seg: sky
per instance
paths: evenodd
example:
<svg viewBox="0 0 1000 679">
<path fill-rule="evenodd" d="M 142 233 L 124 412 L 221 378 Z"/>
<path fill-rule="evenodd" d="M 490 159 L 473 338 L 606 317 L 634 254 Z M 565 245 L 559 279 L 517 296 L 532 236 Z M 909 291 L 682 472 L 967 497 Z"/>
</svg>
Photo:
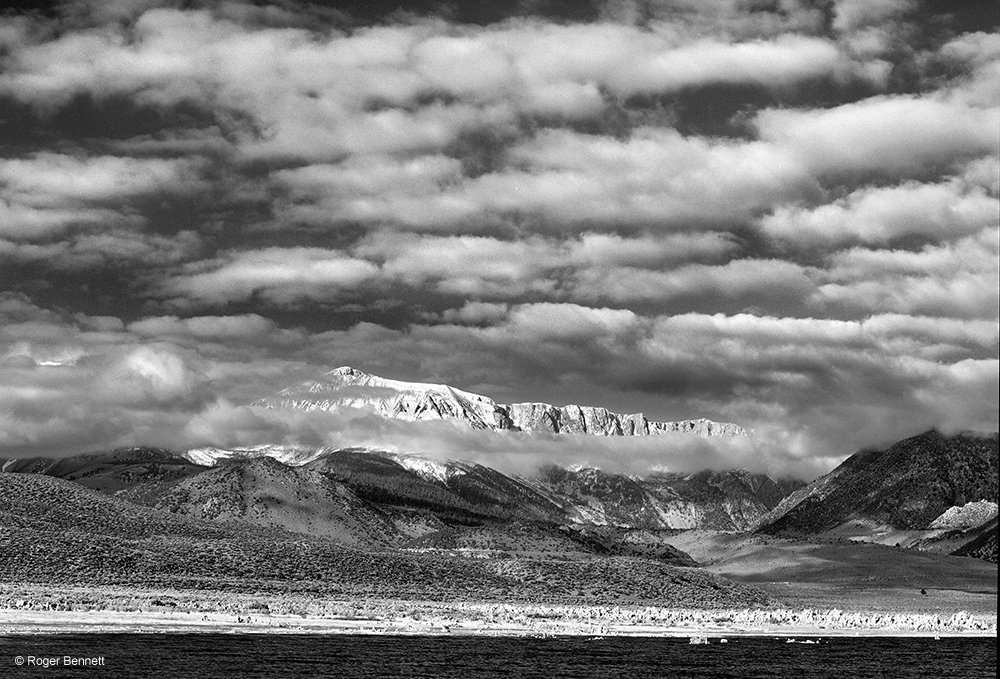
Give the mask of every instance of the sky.
<svg viewBox="0 0 1000 679">
<path fill-rule="evenodd" d="M 1000 41 L 997 3 L 902 0 L 627 0 L 364 3 L 72 0 L 64 3 L 7 2 L 0 18 L 0 456 L 61 455 L 139 444 L 178 448 L 272 443 L 390 445 L 432 455 L 591 462 L 618 468 L 737 466 L 812 477 L 855 451 L 930 430 L 998 429 L 998 226 L 1000 222 Z M 394 379 L 441 382 L 507 402 L 580 403 L 667 420 L 705 417 L 753 429 L 752 442 L 613 442 L 475 434 L 436 425 L 404 431 L 385 421 L 255 413 L 246 404 L 343 364 Z"/>
</svg>

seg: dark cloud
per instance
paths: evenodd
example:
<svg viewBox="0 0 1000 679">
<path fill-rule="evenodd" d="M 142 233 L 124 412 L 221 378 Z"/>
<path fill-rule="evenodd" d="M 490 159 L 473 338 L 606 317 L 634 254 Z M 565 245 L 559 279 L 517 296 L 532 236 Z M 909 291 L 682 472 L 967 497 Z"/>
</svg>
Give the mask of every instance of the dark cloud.
<svg viewBox="0 0 1000 679">
<path fill-rule="evenodd" d="M 855 449 L 925 429 L 997 427 L 999 54 L 995 2 L 978 14 L 958 5 L 910 1 L 607 0 L 602 2 L 400 3 L 212 2 L 79 2 L 6 4 L 0 33 L 0 453 L 57 453 L 138 442 L 175 446 L 277 443 L 376 445 L 523 464 L 580 457 L 618 468 L 736 464 L 813 473 Z M 757 432 L 754 442 L 657 444 L 496 438 L 437 425 L 414 429 L 369 418 L 254 412 L 243 404 L 343 363 L 395 378 L 446 382 L 506 401 L 582 402 L 669 420 L 703 416 L 744 424 Z"/>
</svg>

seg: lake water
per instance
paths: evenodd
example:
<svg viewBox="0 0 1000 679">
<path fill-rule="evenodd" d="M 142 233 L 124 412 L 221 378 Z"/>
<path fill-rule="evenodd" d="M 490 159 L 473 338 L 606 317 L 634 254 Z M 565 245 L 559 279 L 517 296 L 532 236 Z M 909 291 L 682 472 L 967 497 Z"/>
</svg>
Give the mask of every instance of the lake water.
<svg viewBox="0 0 1000 679">
<path fill-rule="evenodd" d="M 309 635 L 151 634 L 0 636 L 0 677 L 104 677 L 196 679 L 237 676 L 244 678 L 315 677 L 374 679 L 382 677 L 440 677 L 460 679 L 515 677 L 546 679 L 604 677 L 635 679 L 671 677 L 824 677 L 962 677 L 996 677 L 996 638 L 828 638 L 817 644 L 786 643 L 784 639 L 750 637 L 730 638 L 727 644 L 691 645 L 684 638 L 530 638 Z M 66 668 L 63 663 L 65 657 L 103 657 L 103 666 Z M 38 666 L 42 658 L 52 658 L 49 668 Z M 14 664 L 18 655 L 26 665 Z"/>
</svg>

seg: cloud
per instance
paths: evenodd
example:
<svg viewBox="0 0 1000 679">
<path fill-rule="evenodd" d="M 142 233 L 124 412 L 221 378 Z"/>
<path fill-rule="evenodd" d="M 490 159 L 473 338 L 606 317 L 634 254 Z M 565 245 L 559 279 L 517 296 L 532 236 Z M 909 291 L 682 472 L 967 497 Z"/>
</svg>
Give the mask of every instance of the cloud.
<svg viewBox="0 0 1000 679">
<path fill-rule="evenodd" d="M 54 236 L 74 225 L 119 225 L 127 227 L 141 225 L 141 219 L 134 216 L 125 216 L 111 209 L 87 208 L 40 208 L 18 203 L 3 199 L 0 203 L 0 236 L 29 241 L 36 241 Z"/>
<path fill-rule="evenodd" d="M 166 283 L 164 292 L 169 295 L 182 295 L 198 300 L 221 302 L 233 300 L 246 300 L 256 295 L 277 302 L 292 302 L 308 299 L 325 299 L 335 295 L 341 290 L 353 288 L 376 275 L 378 269 L 371 263 L 346 256 L 339 252 L 317 248 L 271 248 L 231 253 L 223 259 L 201 263 Z"/>
<path fill-rule="evenodd" d="M 4 185 L 4 193 L 23 202 L 40 207 L 93 202 L 178 189 L 193 179 L 191 161 L 172 159 L 141 159 L 125 157 L 103 156 L 82 158 L 50 153 L 39 153 L 28 159 L 7 159 L 0 162 L 0 180 Z"/>
<path fill-rule="evenodd" d="M 760 226 L 768 236 L 804 246 L 858 242 L 869 244 L 887 244 L 902 237 L 915 235 L 944 240 L 962 238 L 997 224 L 997 202 L 995 189 L 962 179 L 953 179 L 945 182 L 930 184 L 911 182 L 889 187 L 865 187 L 852 192 L 845 197 L 810 208 L 783 205 L 761 220 Z"/>
<path fill-rule="evenodd" d="M 372 233 L 346 250 L 287 248 L 230 252 L 216 260 L 185 268 L 166 284 L 165 294 L 178 296 L 175 301 L 212 305 L 258 297 L 276 304 L 299 299 L 335 301 L 352 292 L 390 287 L 431 290 L 442 295 L 494 299 L 515 299 L 536 295 L 591 299 L 646 299 L 651 296 L 638 288 L 628 297 L 625 279 L 619 293 L 601 294 L 590 270 L 599 271 L 606 277 L 641 277 L 643 269 L 673 269 L 689 262 L 725 260 L 736 248 L 735 242 L 718 233 L 680 233 L 626 237 L 589 232 L 566 240 L 538 236 L 518 239 L 504 239 L 482 236 L 441 236 L 385 230 Z M 698 292 L 697 282 L 675 284 L 686 293 Z M 731 277 L 714 285 L 716 289 L 736 283 Z M 688 278 L 690 272 L 679 271 L 676 279 Z"/>
<path fill-rule="evenodd" d="M 934 98 L 906 95 L 871 98 L 827 109 L 805 110 L 768 110 L 758 113 L 755 122 L 762 139 L 788 150 L 803 160 L 812 171 L 819 174 L 882 173 L 898 176 L 917 176 L 996 151 L 996 130 L 1000 124 L 1000 112 Z"/>
<path fill-rule="evenodd" d="M 157 159 L 102 156 L 81 157 L 43 152 L 24 158 L 0 159 L 0 238 L 33 241 L 50 239 L 73 227 L 94 228 L 108 227 L 133 231 L 142 227 L 146 220 L 129 205 L 136 199 L 153 195 L 161 196 L 199 191 L 200 185 L 196 162 L 185 159 Z M 75 249 L 101 249 L 101 243 L 94 243 L 96 247 L 78 244 Z M 119 249 L 123 244 L 113 245 L 106 243 L 109 250 Z"/>
<path fill-rule="evenodd" d="M 653 24 L 647 29 L 610 22 L 562 25 L 527 20 L 487 27 L 457 26 L 431 20 L 404 26 L 364 27 L 347 34 L 335 30 L 324 36 L 299 29 L 240 25 L 240 17 L 218 18 L 203 10 L 151 9 L 135 19 L 130 43 L 109 25 L 34 44 L 26 34 L 12 41 L 18 48 L 9 73 L 0 83 L 18 96 L 31 100 L 59 100 L 83 89 L 103 94 L 140 91 L 144 99 L 161 102 L 204 92 L 210 82 L 230 87 L 215 94 L 225 99 L 241 94 L 263 114 L 269 106 L 262 96 L 267 89 L 283 98 L 297 97 L 304 87 L 337 97 L 332 101 L 349 102 L 382 95 L 394 102 L 413 100 L 422 91 L 439 91 L 480 100 L 512 99 L 531 111 L 551 87 L 583 86 L 588 82 L 626 94 L 644 91 L 668 91 L 705 83 L 746 82 L 781 87 L 821 76 L 851 77 L 859 68 L 831 40 L 816 36 L 789 34 L 746 40 L 725 36 L 691 35 L 666 24 Z M 83 56 L 90 57 L 85 67 L 78 65 Z M 584 86 L 584 99 L 592 98 Z"/>
<path fill-rule="evenodd" d="M 933 315 L 947 317 L 996 319 L 998 306 L 997 235 L 995 228 L 990 228 L 949 245 L 927 246 L 918 251 L 853 248 L 833 256 L 827 282 L 819 285 L 815 297 L 827 303 L 857 310 Z"/>
<path fill-rule="evenodd" d="M 474 325 L 483 324 L 490 325 L 505 318 L 509 311 L 509 305 L 501 303 L 477 302 L 467 302 L 461 308 L 444 310 L 440 316 L 441 320 L 450 324 L 470 324 Z"/>
<path fill-rule="evenodd" d="M 143 233 L 117 224 L 112 218 L 102 223 L 103 231 L 96 233 L 76 233 L 51 242 L 38 243 L 0 239 L 0 261 L 5 260 L 27 265 L 40 265 L 50 270 L 63 271 L 77 271 L 98 270 L 131 262 L 143 265 L 154 263 L 158 266 L 177 264 L 188 261 L 199 252 L 202 245 L 201 237 L 192 231 L 183 231 L 170 236 L 163 236 Z"/>
<path fill-rule="evenodd" d="M 459 164 L 438 158 L 398 163 L 382 161 L 361 168 L 353 162 L 336 168 L 295 170 L 280 176 L 297 197 L 308 196 L 314 202 L 290 207 L 286 217 L 324 224 L 348 221 L 387 222 L 429 230 L 450 230 L 513 220 L 527 220 L 538 229 L 593 228 L 598 225 L 619 227 L 723 222 L 749 219 L 772 204 L 815 196 L 819 188 L 798 158 L 768 144 L 715 141 L 683 136 L 674 130 L 646 128 L 635 131 L 627 140 L 562 130 L 546 130 L 508 150 L 513 168 L 470 178 L 458 177 Z"/>
<path fill-rule="evenodd" d="M 243 159 L 297 159 L 317 162 L 375 153 L 432 153 L 443 150 L 471 129 L 517 127 L 524 117 L 598 121 L 614 98 L 666 94 L 721 84 L 791 90 L 802 84 L 826 78 L 843 84 L 871 80 L 870 68 L 843 51 L 836 42 L 822 36 L 793 34 L 760 36 L 754 39 L 689 34 L 663 22 L 644 28 L 609 22 L 563 25 L 527 20 L 492 26 L 455 26 L 439 20 L 318 32 L 302 28 L 262 26 L 237 13 L 159 8 L 136 14 L 126 33 L 121 24 L 109 23 L 40 39 L 27 29 L 17 34 L 0 83 L 0 91 L 47 112 L 60 109 L 82 94 L 101 100 L 122 96 L 141 106 L 172 110 L 193 101 L 219 112 L 216 118 Z"/>
<path fill-rule="evenodd" d="M 744 304 L 752 304 L 758 309 L 796 307 L 803 298 L 807 298 L 815 286 L 808 269 L 790 262 L 779 260 L 747 259 L 735 259 L 720 265 L 691 264 L 671 270 L 644 270 L 631 268 L 585 269 L 579 275 L 579 284 L 572 295 L 580 300 L 599 301 L 605 300 L 620 303 L 666 303 L 679 300 L 706 306 L 720 306 L 720 300 L 736 300 Z"/>
<path fill-rule="evenodd" d="M 834 7 L 833 29 L 845 32 L 872 25 L 877 25 L 912 11 L 916 8 L 916 3 L 912 0 L 837 0 Z"/>
<path fill-rule="evenodd" d="M 1000 107 L 1000 93 L 994 85 L 1000 73 L 1000 36 L 993 32 L 975 32 L 962 35 L 944 44 L 940 49 L 925 56 L 930 64 L 942 64 L 947 68 L 958 69 L 962 76 L 956 78 L 949 88 L 950 94 L 956 99 L 974 106 L 989 107 Z"/>
<path fill-rule="evenodd" d="M 201 339 L 212 339 L 243 338 L 270 334 L 278 328 L 273 321 L 257 314 L 246 314 L 235 316 L 200 316 L 184 319 L 174 316 L 148 317 L 128 325 L 129 331 L 145 337 L 183 336 Z"/>
<path fill-rule="evenodd" d="M 195 383 L 195 377 L 180 357 L 169 351 L 147 345 L 132 350 L 122 358 L 121 362 L 102 377 L 117 388 L 125 394 L 134 391 L 155 402 L 168 402 L 181 398 L 189 398 Z"/>
</svg>

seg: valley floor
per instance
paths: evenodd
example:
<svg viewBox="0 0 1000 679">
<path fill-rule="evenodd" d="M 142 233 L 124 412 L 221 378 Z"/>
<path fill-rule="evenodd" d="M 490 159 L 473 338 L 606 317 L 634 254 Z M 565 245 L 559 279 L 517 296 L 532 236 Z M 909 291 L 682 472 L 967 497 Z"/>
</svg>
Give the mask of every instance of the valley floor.
<svg viewBox="0 0 1000 679">
<path fill-rule="evenodd" d="M 259 595 L 205 591 L 133 589 L 121 587 L 73 587 L 16 583 L 0 584 L 0 635 L 94 632 L 185 632 L 371 634 L 470 634 L 512 636 L 580 635 L 585 636 L 694 636 L 721 637 L 747 635 L 802 637 L 858 635 L 907 636 L 996 636 L 997 612 L 941 614 L 914 611 L 828 610 L 782 608 L 705 610 L 639 606 L 551 605 L 383 600 L 342 601 L 296 595 Z"/>
<path fill-rule="evenodd" d="M 962 611 L 997 616 L 997 565 L 980 559 L 953 556 L 851 541 L 845 539 L 776 537 L 758 534 L 692 530 L 669 537 L 670 543 L 692 555 L 707 571 L 763 590 L 786 606 L 794 608 L 901 611 L 947 615 Z"/>
</svg>

